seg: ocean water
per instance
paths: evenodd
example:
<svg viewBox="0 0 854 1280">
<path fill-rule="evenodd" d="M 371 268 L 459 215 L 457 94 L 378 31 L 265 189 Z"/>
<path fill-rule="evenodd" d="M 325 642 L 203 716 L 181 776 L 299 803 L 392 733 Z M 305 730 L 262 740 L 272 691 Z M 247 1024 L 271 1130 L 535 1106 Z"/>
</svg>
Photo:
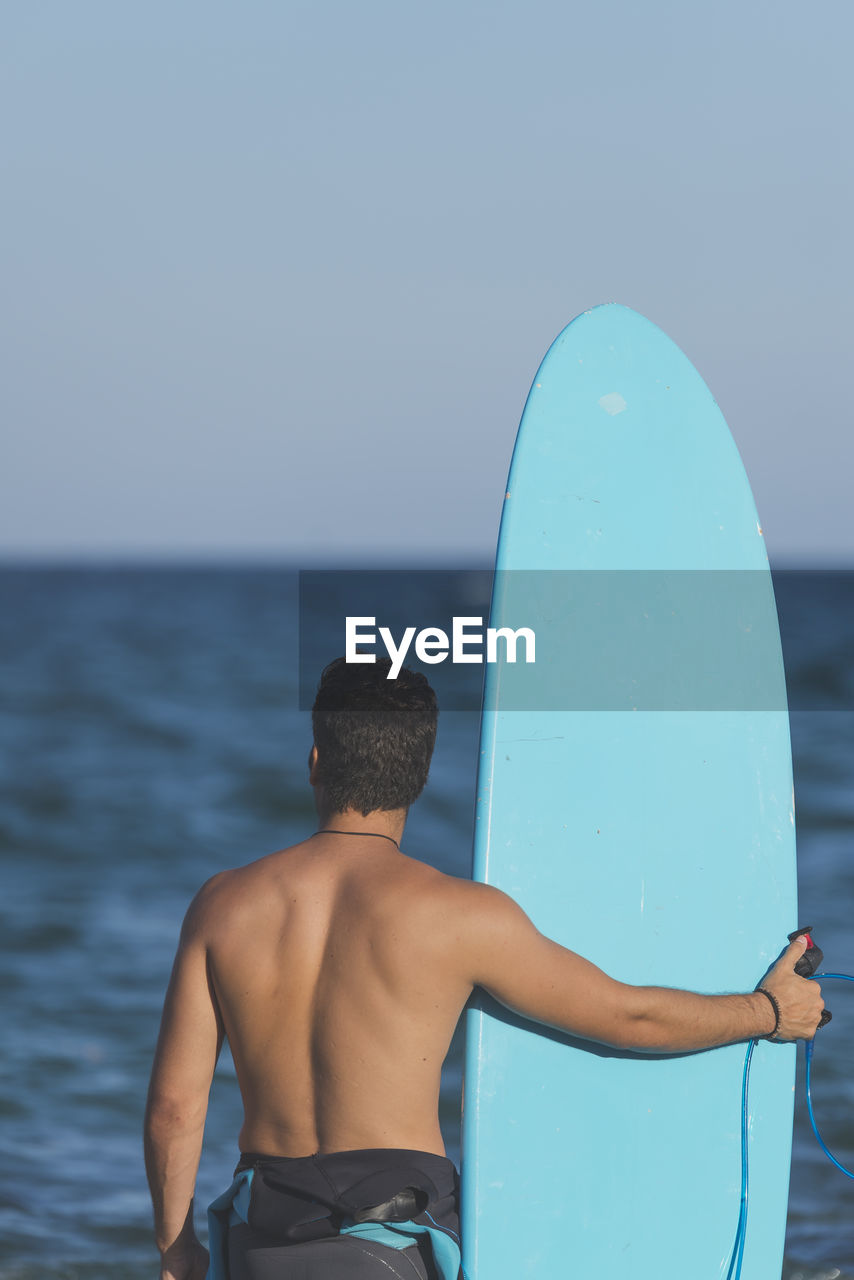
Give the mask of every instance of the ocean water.
<svg viewBox="0 0 854 1280">
<path fill-rule="evenodd" d="M 0 976 L 5 1021 L 0 1073 L 0 1276 L 8 1280 L 135 1280 L 156 1274 L 140 1140 L 145 1092 L 162 999 L 184 909 L 198 886 L 211 874 L 297 840 L 314 828 L 314 813 L 304 767 L 310 740 L 309 715 L 298 709 L 297 581 L 294 572 L 274 569 L 8 569 L 0 571 L 0 858 Z M 813 924 L 831 970 L 854 973 L 854 574 L 777 573 L 792 718 L 800 863 L 801 923 Z M 784 1280 L 854 1280 L 854 1185 L 827 1162 L 808 1129 L 799 1083 Z M 478 726 L 475 712 L 444 712 L 430 785 L 412 812 L 406 851 L 456 874 L 468 873 Z M 854 1166 L 854 985 L 839 982 L 824 989 L 835 1020 L 820 1036 L 814 1064 L 814 1099 L 825 1138 L 842 1161 Z M 233 1069 L 226 1054 L 216 1074 L 198 1190 L 199 1205 L 219 1193 L 234 1164 L 240 1109 Z M 456 1041 L 448 1058 L 441 1117 L 451 1155 L 458 1156 L 461 1043 Z"/>
</svg>

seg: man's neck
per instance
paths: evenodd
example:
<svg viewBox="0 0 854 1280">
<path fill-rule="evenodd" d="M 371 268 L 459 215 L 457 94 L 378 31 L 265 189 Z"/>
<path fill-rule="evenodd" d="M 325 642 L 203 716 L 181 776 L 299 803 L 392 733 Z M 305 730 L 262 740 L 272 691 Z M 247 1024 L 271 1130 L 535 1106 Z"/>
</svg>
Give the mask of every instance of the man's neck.
<svg viewBox="0 0 854 1280">
<path fill-rule="evenodd" d="M 407 816 L 407 810 L 377 810 L 364 815 L 357 811 L 348 809 L 342 812 L 324 813 L 320 814 L 319 833 L 337 834 L 353 837 L 360 836 L 366 839 L 374 837 L 390 841 L 399 847 Z"/>
</svg>

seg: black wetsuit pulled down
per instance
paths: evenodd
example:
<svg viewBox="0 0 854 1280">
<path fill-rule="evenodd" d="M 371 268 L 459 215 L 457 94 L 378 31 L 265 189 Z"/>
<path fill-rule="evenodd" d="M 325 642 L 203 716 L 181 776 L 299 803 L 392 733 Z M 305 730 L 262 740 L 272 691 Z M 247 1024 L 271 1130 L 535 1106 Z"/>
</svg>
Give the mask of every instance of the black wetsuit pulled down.
<svg viewBox="0 0 854 1280">
<path fill-rule="evenodd" d="M 227 1228 L 228 1280 L 366 1280 L 442 1280 L 434 1259 L 430 1233 L 418 1236 L 415 1243 L 401 1250 L 357 1235 L 339 1233 L 345 1224 L 414 1223 L 459 1242 L 458 1175 L 451 1161 L 431 1153 L 394 1149 L 381 1149 L 323 1154 L 298 1158 L 271 1157 L 249 1153 L 242 1155 L 235 1174 L 253 1171 L 247 1221 L 231 1221 Z"/>
</svg>

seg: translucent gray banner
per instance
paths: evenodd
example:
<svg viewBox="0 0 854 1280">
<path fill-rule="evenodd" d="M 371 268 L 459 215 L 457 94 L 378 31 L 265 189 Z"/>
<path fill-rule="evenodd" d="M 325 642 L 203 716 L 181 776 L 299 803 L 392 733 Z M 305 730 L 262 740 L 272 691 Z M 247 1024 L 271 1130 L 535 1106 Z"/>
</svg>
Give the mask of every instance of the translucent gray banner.
<svg viewBox="0 0 854 1280">
<path fill-rule="evenodd" d="M 337 655 L 385 658 L 423 672 L 436 690 L 442 710 L 480 710 L 485 687 L 485 706 L 511 710 L 600 711 L 760 711 L 786 708 L 786 682 L 779 654 L 777 612 L 771 581 L 764 571 L 508 571 L 495 575 L 492 618 L 489 601 L 494 577 L 487 570 L 311 570 L 300 573 L 300 706 L 310 708 L 322 666 Z M 785 571 L 774 575 L 789 682 L 790 710 L 854 708 L 854 576 L 851 572 Z"/>
</svg>

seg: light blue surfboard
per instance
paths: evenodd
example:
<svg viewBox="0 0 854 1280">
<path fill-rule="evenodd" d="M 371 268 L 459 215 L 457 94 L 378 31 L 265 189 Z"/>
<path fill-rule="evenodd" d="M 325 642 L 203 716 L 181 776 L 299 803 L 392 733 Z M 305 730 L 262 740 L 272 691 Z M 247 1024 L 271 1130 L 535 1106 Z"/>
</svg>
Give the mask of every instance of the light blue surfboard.
<svg viewBox="0 0 854 1280">
<path fill-rule="evenodd" d="M 622 306 L 607 305 L 580 316 L 559 335 L 542 362 L 527 401 L 514 451 L 501 525 L 490 625 L 532 629 L 536 636 L 535 663 L 501 661 L 487 670 L 478 783 L 474 875 L 511 893 L 543 931 L 624 981 L 716 992 L 752 990 L 797 925 L 791 757 L 779 635 L 765 547 L 745 472 L 719 408 L 685 355 L 649 321 Z M 463 1241 L 468 1280 L 556 1280 L 567 1275 L 608 1280 L 717 1280 L 726 1273 L 739 1215 L 741 1082 L 745 1045 L 674 1057 L 628 1055 L 526 1025 L 485 998 L 468 1016 L 463 1137 Z M 762 1042 L 754 1054 L 750 1090 L 750 1198 L 742 1280 L 773 1280 L 781 1270 L 789 1174 L 795 1055 L 793 1047 Z"/>
</svg>

